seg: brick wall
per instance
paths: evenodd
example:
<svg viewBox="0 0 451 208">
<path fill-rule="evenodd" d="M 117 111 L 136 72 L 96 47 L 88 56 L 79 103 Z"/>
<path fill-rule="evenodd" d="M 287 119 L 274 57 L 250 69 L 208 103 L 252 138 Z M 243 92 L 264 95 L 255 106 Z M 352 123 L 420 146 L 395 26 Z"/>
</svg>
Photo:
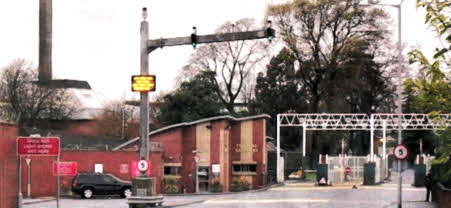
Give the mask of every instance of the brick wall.
<svg viewBox="0 0 451 208">
<path fill-rule="evenodd" d="M 18 127 L 12 124 L 0 123 L 0 208 L 13 208 L 17 207 L 18 180 L 17 175 L 17 164 L 18 158 L 16 155 L 16 149 L 15 142 L 18 135 Z"/>
<path fill-rule="evenodd" d="M 182 178 L 182 182 L 186 187 L 186 191 L 189 193 L 195 192 L 195 174 L 196 164 L 194 159 L 194 155 L 192 151 L 196 149 L 196 126 L 191 126 L 183 129 L 183 147 L 182 151 L 183 153 L 182 174 L 181 172 Z"/>
<path fill-rule="evenodd" d="M 155 135 L 150 138 L 150 142 L 159 142 L 163 144 L 163 150 L 164 148 L 163 157 L 163 161 L 167 163 L 181 163 L 182 161 L 182 133 L 183 133 L 181 128 L 177 128 L 177 129 L 167 131 L 160 134 Z"/>
<path fill-rule="evenodd" d="M 111 173 L 124 180 L 131 181 L 130 174 L 130 165 L 133 160 L 138 160 L 139 156 L 137 152 L 117 151 L 118 152 L 102 151 L 95 151 L 65 150 L 61 152 L 60 161 L 63 162 L 77 162 L 78 172 L 94 172 L 94 166 L 96 163 L 103 164 L 103 173 Z M 51 196 L 56 194 L 56 178 L 53 174 L 52 165 L 56 161 L 56 157 L 41 156 L 39 157 L 35 156 L 31 158 L 31 197 L 46 196 Z M 60 185 L 62 193 L 68 192 L 70 190 L 73 176 L 60 176 Z M 27 169 L 27 164 L 23 161 L 22 168 L 22 177 L 23 181 L 22 186 L 22 191 L 25 197 L 26 196 L 27 190 L 27 180 L 28 176 Z M 152 170 L 161 169 L 158 158 L 154 156 L 152 162 Z M 127 169 L 121 168 L 121 166 L 127 166 Z M 160 190 L 157 185 L 157 191 L 159 194 Z"/>
<path fill-rule="evenodd" d="M 163 169 L 164 167 L 162 159 L 162 152 L 151 152 L 149 156 L 149 158 L 152 164 L 151 171 L 151 177 L 154 177 L 155 179 L 156 193 L 158 194 L 162 193 L 162 189 Z"/>
<path fill-rule="evenodd" d="M 253 120 L 253 132 L 252 134 L 253 138 L 253 144 L 257 144 L 257 151 L 253 153 L 253 159 L 258 162 L 257 165 L 257 175 L 253 177 L 253 187 L 254 189 L 262 187 L 264 185 L 263 180 L 265 174 L 266 176 L 266 162 L 264 158 L 265 158 L 266 154 L 266 144 L 264 124 L 265 124 L 265 120 L 261 119 L 257 120 Z"/>
</svg>

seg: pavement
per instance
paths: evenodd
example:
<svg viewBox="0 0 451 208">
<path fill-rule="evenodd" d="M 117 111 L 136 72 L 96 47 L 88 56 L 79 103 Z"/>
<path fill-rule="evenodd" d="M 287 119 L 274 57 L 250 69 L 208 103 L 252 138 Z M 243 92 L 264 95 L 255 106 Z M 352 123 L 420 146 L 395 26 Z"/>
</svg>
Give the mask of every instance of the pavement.
<svg viewBox="0 0 451 208">
<path fill-rule="evenodd" d="M 41 203 L 44 202 L 54 201 L 57 199 L 54 197 L 41 197 L 37 198 L 25 198 L 22 200 L 24 205 L 29 204 Z"/>
<path fill-rule="evenodd" d="M 398 195 L 397 173 L 392 174 L 392 180 L 379 185 L 369 186 L 364 186 L 358 183 L 354 189 L 352 184 L 342 184 L 331 186 L 316 186 L 313 182 L 292 181 L 258 190 L 234 193 L 218 194 L 165 195 L 163 207 L 206 208 L 214 207 L 221 208 L 228 208 L 232 207 L 237 208 L 250 208 L 269 207 L 274 208 L 297 207 L 334 208 L 361 207 L 368 207 L 393 208 L 398 207 L 397 200 Z M 402 208 L 434 208 L 438 207 L 436 203 L 424 202 L 426 191 L 424 187 L 413 187 L 413 170 L 407 170 L 403 173 L 403 190 L 402 195 L 403 199 Z M 98 208 L 109 207 L 128 208 L 125 199 L 106 197 L 97 197 L 88 200 L 75 197 L 62 198 L 60 202 L 60 208 Z M 56 205 L 54 198 L 46 198 L 42 199 L 24 199 L 24 208 L 54 208 Z"/>
<path fill-rule="evenodd" d="M 274 208 L 297 207 L 334 208 L 361 207 L 393 208 L 397 207 L 397 189 L 393 186 L 358 186 L 356 190 L 351 187 L 341 186 L 321 187 L 309 186 L 304 185 L 298 186 L 285 186 L 274 187 L 265 191 L 253 192 L 244 192 L 220 195 L 201 195 L 179 196 L 164 196 L 164 207 L 203 208 L 250 208 L 269 207 Z M 126 199 L 102 197 L 96 197 L 90 200 L 75 198 L 63 198 L 60 202 L 60 208 L 102 208 L 106 207 L 127 208 Z M 425 192 L 424 188 L 406 187 L 403 191 L 403 208 L 436 208 L 437 204 L 424 202 Z M 56 204 L 54 200 L 25 204 L 23 208 L 55 208 Z"/>
</svg>

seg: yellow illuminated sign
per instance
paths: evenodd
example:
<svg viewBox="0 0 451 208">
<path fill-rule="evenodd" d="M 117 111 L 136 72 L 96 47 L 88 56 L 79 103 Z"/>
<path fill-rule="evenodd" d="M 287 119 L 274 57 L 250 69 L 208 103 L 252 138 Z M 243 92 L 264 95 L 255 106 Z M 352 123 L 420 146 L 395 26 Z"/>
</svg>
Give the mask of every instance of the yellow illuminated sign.
<svg viewBox="0 0 451 208">
<path fill-rule="evenodd" d="M 132 91 L 135 92 L 142 92 L 155 91 L 156 85 L 156 79 L 155 75 L 133 75 L 132 78 Z"/>
</svg>

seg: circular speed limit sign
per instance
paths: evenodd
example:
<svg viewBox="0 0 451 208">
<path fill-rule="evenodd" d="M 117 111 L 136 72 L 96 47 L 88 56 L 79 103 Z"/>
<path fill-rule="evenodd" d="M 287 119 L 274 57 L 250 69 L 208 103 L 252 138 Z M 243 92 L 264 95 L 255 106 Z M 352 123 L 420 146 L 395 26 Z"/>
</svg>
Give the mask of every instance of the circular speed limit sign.
<svg viewBox="0 0 451 208">
<path fill-rule="evenodd" d="M 408 149 L 403 145 L 398 145 L 394 148 L 393 152 L 394 156 L 398 159 L 401 160 L 405 159 L 408 155 Z"/>
<path fill-rule="evenodd" d="M 138 163 L 138 170 L 142 172 L 143 172 L 147 171 L 148 167 L 148 162 L 145 160 L 140 160 Z"/>
</svg>

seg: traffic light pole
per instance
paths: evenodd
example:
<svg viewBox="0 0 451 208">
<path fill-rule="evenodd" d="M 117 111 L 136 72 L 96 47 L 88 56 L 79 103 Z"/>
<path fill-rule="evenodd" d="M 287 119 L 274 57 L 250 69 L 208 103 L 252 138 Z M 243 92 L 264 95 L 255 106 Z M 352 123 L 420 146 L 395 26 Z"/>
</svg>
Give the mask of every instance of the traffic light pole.
<svg viewBox="0 0 451 208">
<path fill-rule="evenodd" d="M 143 19 L 140 30 L 141 35 L 140 50 L 140 62 L 141 60 L 140 69 L 141 75 L 149 75 L 149 63 L 148 56 L 150 53 L 158 48 L 162 48 L 166 46 L 191 45 L 195 48 L 197 44 L 212 43 L 231 41 L 247 40 L 267 38 L 271 42 L 274 36 L 274 30 L 270 27 L 272 22 L 268 21 L 268 27 L 264 30 L 215 34 L 197 36 L 196 31 L 189 36 L 185 37 L 169 38 L 162 38 L 153 40 L 149 40 L 149 28 L 147 20 L 146 22 L 147 14 L 147 9 L 143 7 L 142 11 Z M 149 139 L 148 135 L 149 131 L 149 118 L 148 91 L 140 92 L 141 96 L 140 101 L 140 146 L 139 153 L 141 159 L 149 160 Z M 155 180 L 147 177 L 147 175 L 132 181 L 133 185 L 132 186 L 134 197 L 129 198 L 129 206 L 133 208 L 135 203 L 141 203 L 145 202 L 151 204 L 156 204 L 162 201 L 162 197 L 154 197 L 151 199 L 145 196 L 138 196 L 137 190 L 142 182 L 138 180 L 149 182 L 155 186 L 155 183 L 149 181 Z M 152 196 L 153 191 L 148 191 L 146 196 Z"/>
<path fill-rule="evenodd" d="M 241 32 L 226 33 L 218 34 L 213 34 L 198 36 L 195 34 L 196 40 L 195 44 L 199 44 L 212 43 L 232 41 L 247 40 L 259 39 L 268 38 L 269 36 L 274 37 L 274 30 L 270 28 L 266 28 L 268 29 L 261 30 Z M 192 36 L 185 36 L 187 37 L 165 38 L 155 39 L 147 41 L 147 49 L 148 53 L 150 53 L 158 48 L 162 48 L 166 46 L 170 46 L 189 45 L 193 44 L 193 40 Z"/>
<path fill-rule="evenodd" d="M 149 34 L 148 27 L 148 22 L 146 21 L 147 15 L 147 9 L 143 7 L 143 20 L 141 23 L 141 30 L 140 28 L 141 36 L 140 52 L 141 58 L 141 75 L 149 75 L 148 66 L 148 55 L 153 51 L 159 48 L 162 48 L 166 46 L 193 45 L 211 43 L 224 42 L 231 41 L 248 40 L 268 38 L 271 42 L 275 35 L 275 31 L 270 26 L 271 22 L 268 21 L 269 25 L 267 29 L 262 30 L 239 32 L 216 34 L 212 34 L 199 36 L 195 33 L 191 34 L 191 36 L 171 38 L 163 38 L 151 40 L 148 39 Z M 149 118 L 148 111 L 148 92 L 141 92 L 140 107 L 140 157 L 148 159 L 148 134 L 149 126 L 148 122 Z"/>
</svg>

